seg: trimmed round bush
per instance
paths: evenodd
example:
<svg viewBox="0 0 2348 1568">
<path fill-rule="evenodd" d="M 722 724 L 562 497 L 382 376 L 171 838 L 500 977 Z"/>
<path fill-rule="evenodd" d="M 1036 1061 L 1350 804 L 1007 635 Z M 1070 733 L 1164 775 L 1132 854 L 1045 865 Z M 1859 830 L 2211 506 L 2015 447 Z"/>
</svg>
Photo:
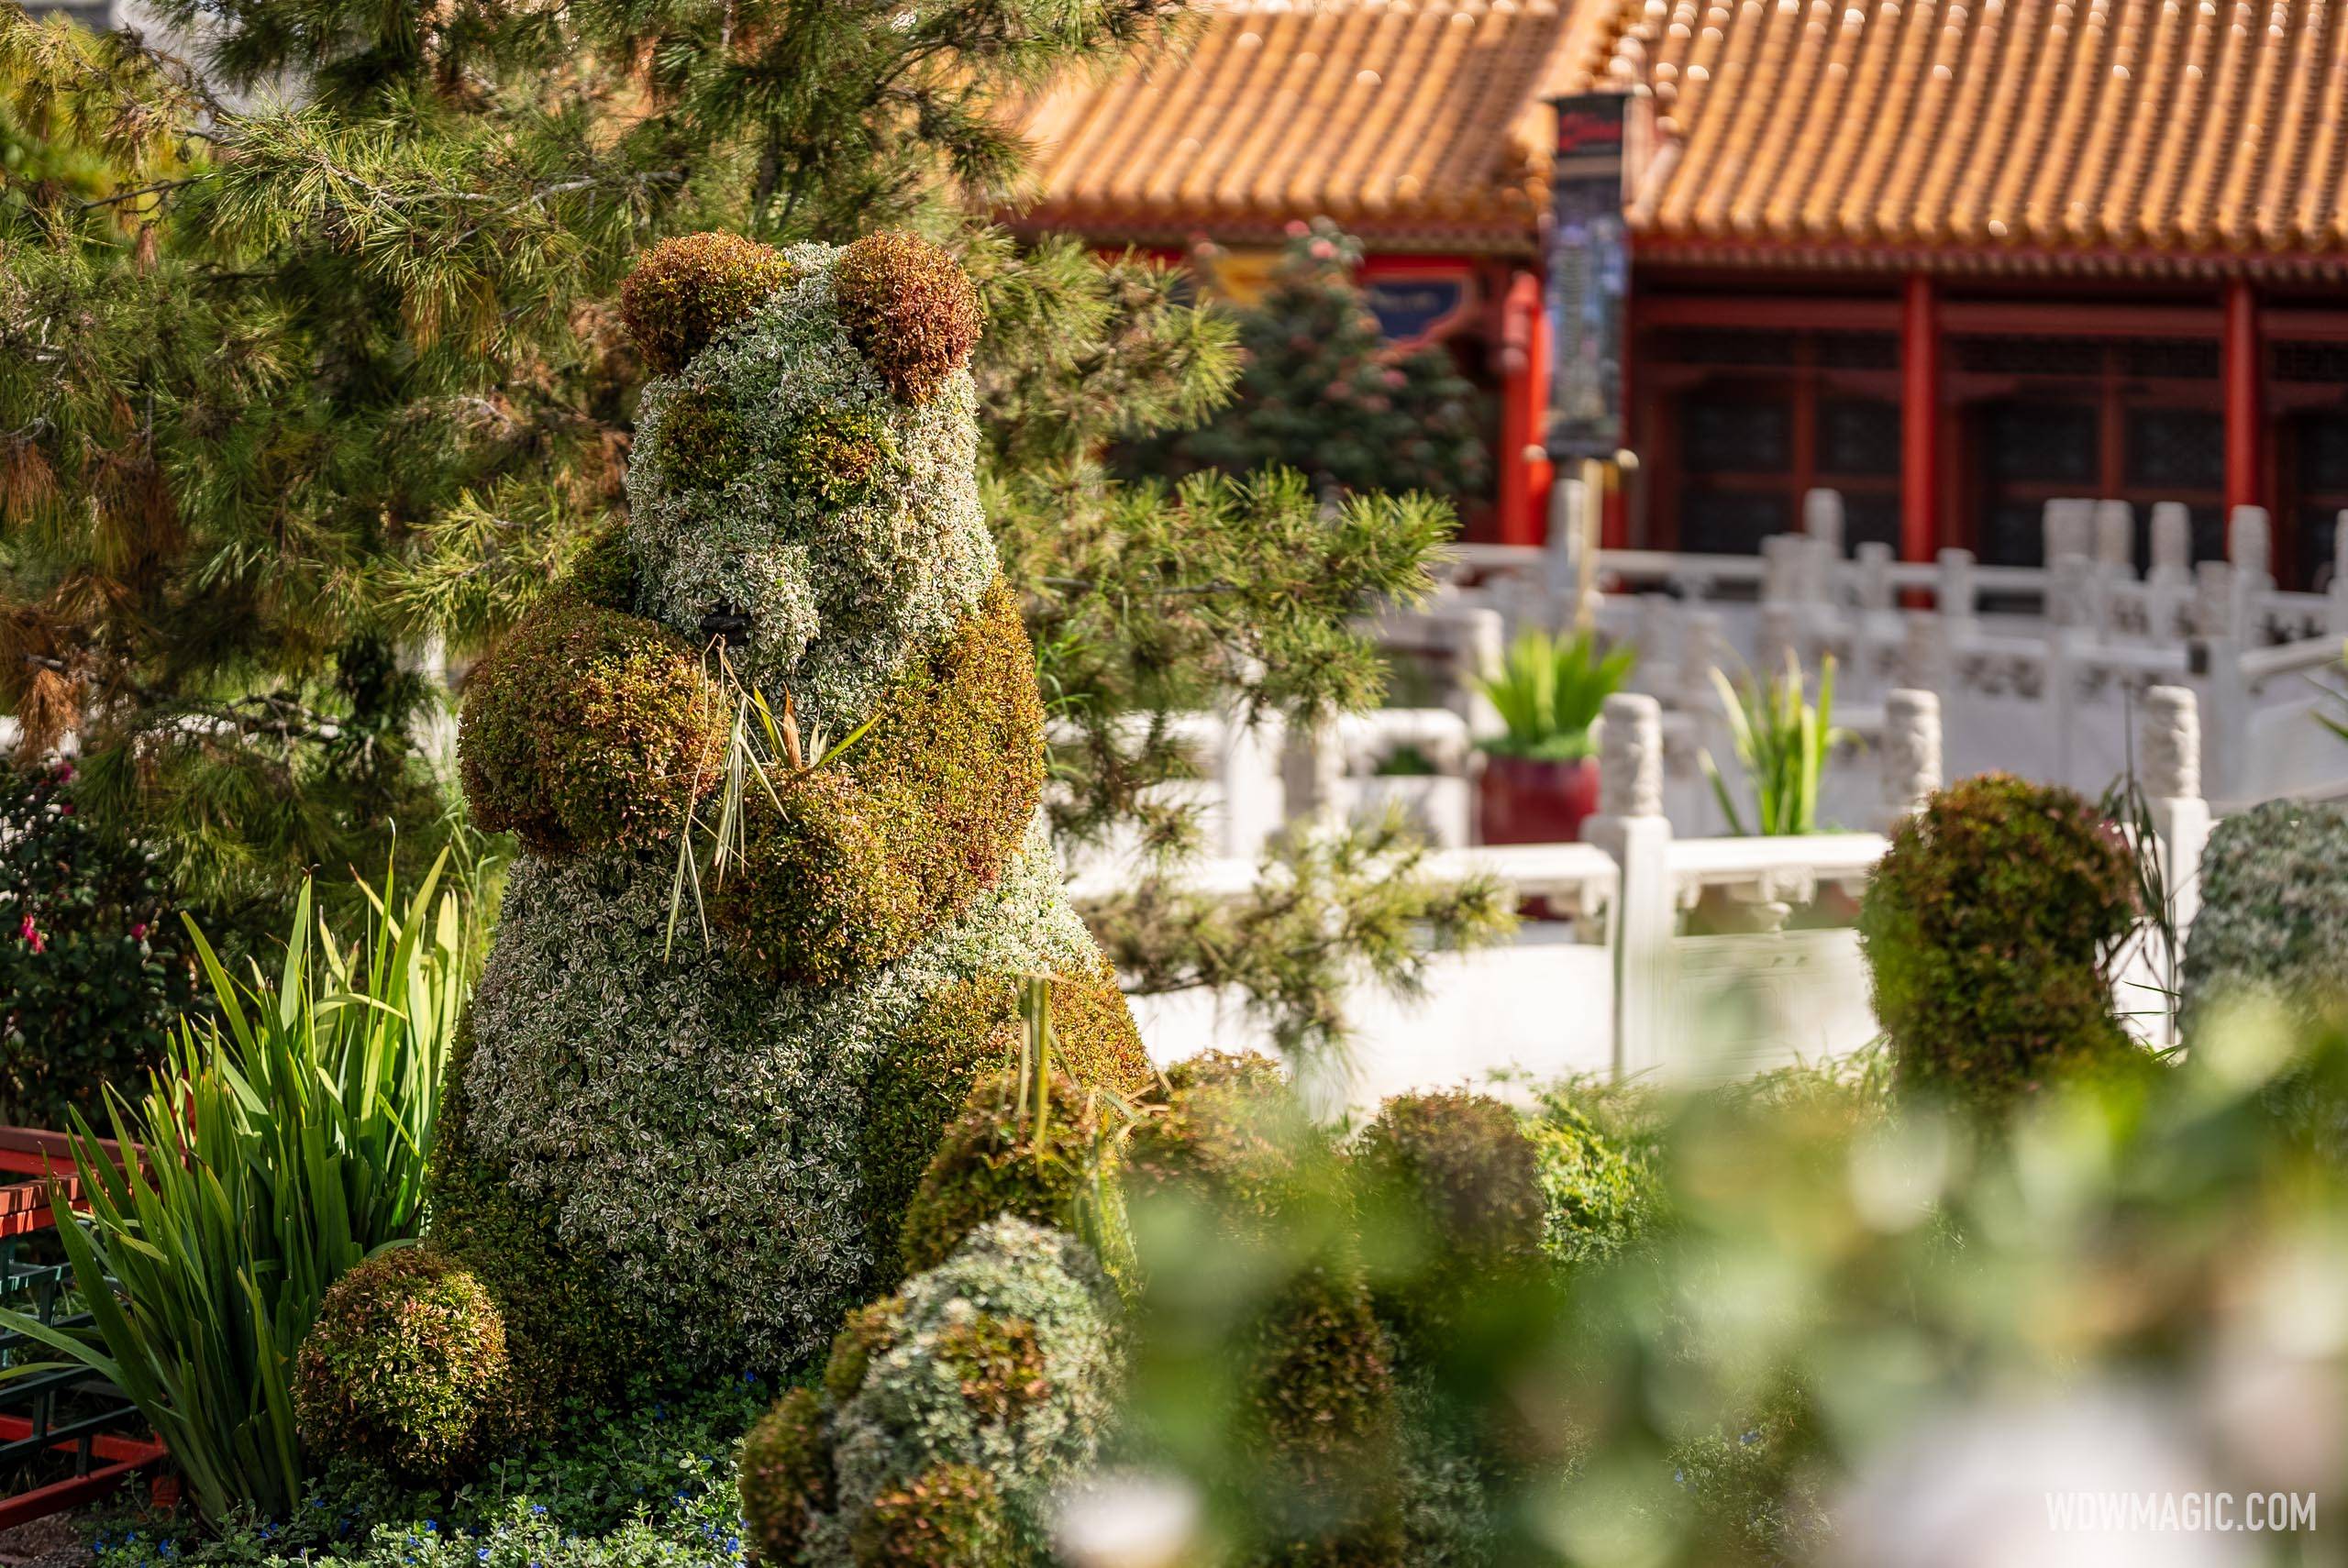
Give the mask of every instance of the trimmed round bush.
<svg viewBox="0 0 2348 1568">
<path fill-rule="evenodd" d="M 992 1477 L 973 1464 L 939 1465 L 875 1499 L 852 1535 L 853 1560 L 858 1568 L 1001 1568 L 1023 1559 L 1013 1552 Z"/>
<path fill-rule="evenodd" d="M 947 1128 L 904 1217 L 900 1247 L 906 1273 L 916 1274 L 944 1263 L 969 1234 L 1000 1216 L 1013 1216 L 1047 1227 L 1067 1229 L 1076 1194 L 1086 1181 L 1096 1121 L 1071 1080 L 1055 1074 L 1052 1109 L 1040 1151 L 1033 1137 L 1032 1115 L 1024 1124 L 1017 1112 L 1020 1087 L 1015 1075 L 1005 1073 L 981 1079 L 973 1088 L 961 1115 Z"/>
<path fill-rule="evenodd" d="M 563 596 L 528 617 L 504 639 L 468 683 L 459 747 L 461 778 L 477 821 L 488 831 L 515 831 L 535 852 L 551 856 L 652 845 L 679 834 L 692 801 L 715 786 L 729 712 L 692 646 L 674 632 L 628 614 Z"/>
<path fill-rule="evenodd" d="M 2227 998 L 2260 998 L 2308 1019 L 2348 1001 L 2348 808 L 2276 800 L 2229 817 L 2213 829 L 2201 862 L 2200 905 L 2190 932 L 2181 973 L 2182 1022 L 2188 1040 Z"/>
<path fill-rule="evenodd" d="M 836 276 L 839 313 L 854 344 L 879 369 L 897 396 L 914 404 L 928 401 L 952 372 L 966 364 L 982 329 L 983 316 L 977 294 L 954 258 L 926 240 L 901 232 L 882 232 L 857 240 L 841 255 Z"/>
<path fill-rule="evenodd" d="M 1124 1159 L 1127 1190 L 1141 1201 L 1164 1196 L 1210 1205 L 1223 1221 L 1247 1234 L 1259 1234 L 1273 1225 L 1295 1195 L 1301 1159 L 1326 1143 L 1310 1123 L 1276 1065 L 1267 1057 L 1217 1054 L 1179 1064 L 1167 1074 L 1171 1091 L 1163 1109 L 1139 1125 L 1128 1143 Z"/>
<path fill-rule="evenodd" d="M 322 1452 L 371 1455 L 411 1475 L 447 1476 L 473 1458 L 482 1411 L 505 1403 L 511 1389 L 503 1318 L 486 1289 L 471 1273 L 427 1247 L 406 1247 L 380 1254 L 353 1268 L 325 1293 L 316 1326 L 301 1344 L 294 1388 L 303 1441 Z"/>
<path fill-rule="evenodd" d="M 1354 1148 L 1355 1167 L 1366 1197 L 1390 1214 L 1416 1225 L 1438 1250 L 1438 1273 L 1522 1262 L 1538 1253 L 1546 1220 L 1538 1161 L 1514 1111 L 1495 1099 L 1461 1091 L 1410 1094 L 1389 1099 Z"/>
<path fill-rule="evenodd" d="M 2132 865 L 2124 844 L 2076 791 L 1989 773 L 1946 787 L 1899 825 L 1863 900 L 1857 928 L 1873 978 L 1875 1009 L 1890 1042 L 1901 1083 L 1988 1103 L 2032 1091 L 2068 1069 L 2116 1065 L 2135 1049 L 2113 1016 L 2105 959 L 2109 947 L 2128 932 L 2136 912 Z"/>
<path fill-rule="evenodd" d="M 656 375 L 675 375 L 729 326 L 745 318 L 789 281 L 792 271 L 785 258 L 770 248 L 728 233 L 712 232 L 672 237 L 659 243 L 641 259 L 621 287 L 622 319 L 636 347 Z"/>
<path fill-rule="evenodd" d="M 749 1528 L 750 1560 L 771 1568 L 787 1568 L 797 1561 L 813 1518 L 831 1508 L 833 1490 L 830 1452 L 818 1397 L 811 1388 L 792 1389 L 744 1436 L 738 1459 L 737 1484 L 744 1518 Z"/>
<path fill-rule="evenodd" d="M 1090 1253 L 1069 1235 L 1006 1217 L 974 1231 L 946 1263 L 910 1280 L 895 1300 L 853 1317 L 836 1341 L 820 1395 L 793 1395 L 745 1449 L 745 1470 L 758 1463 L 761 1478 L 743 1487 L 744 1514 L 765 1561 L 802 1562 L 1038 1568 L 1051 1561 L 1047 1541 L 1048 1501 L 1058 1485 L 1091 1468 L 1115 1417 L 1122 1367 L 1113 1346 L 1114 1299 Z"/>
<path fill-rule="evenodd" d="M 1393 1375 L 1386 1340 L 1361 1280 L 1346 1268 L 1323 1266 L 1307 1270 L 1289 1284 L 1260 1319 L 1248 1351 L 1247 1383 L 1253 1394 L 1250 1439 L 1262 1460 L 1261 1529 L 1277 1562 L 1378 1568 L 1404 1562 L 1399 1438 Z"/>
</svg>

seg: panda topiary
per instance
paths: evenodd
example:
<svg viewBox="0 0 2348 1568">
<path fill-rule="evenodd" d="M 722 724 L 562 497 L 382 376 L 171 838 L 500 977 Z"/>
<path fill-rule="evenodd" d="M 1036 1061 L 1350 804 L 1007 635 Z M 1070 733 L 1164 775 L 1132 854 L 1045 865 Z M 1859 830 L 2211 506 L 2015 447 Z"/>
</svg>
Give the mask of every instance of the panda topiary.
<svg viewBox="0 0 2348 1568">
<path fill-rule="evenodd" d="M 968 363 L 981 321 L 976 294 L 950 256 L 914 237 L 880 233 L 847 246 L 773 249 L 719 234 L 670 240 L 647 254 L 622 290 L 622 315 L 648 369 L 628 475 L 629 514 L 476 669 L 463 701 L 460 769 L 478 821 L 522 838 L 488 964 L 448 1070 L 425 1246 L 463 1266 L 501 1320 L 512 1386 L 480 1404 L 477 1443 L 525 1436 L 559 1402 L 656 1357 L 683 1374 L 788 1366 L 825 1346 L 847 1310 L 894 1281 L 902 1217 L 942 1132 L 981 1068 L 1003 1062 L 1016 1035 L 1018 977 L 1052 976 L 1059 1067 L 1080 1083 L 1138 1091 L 1149 1069 L 1111 969 L 1068 902 L 1040 819 L 1044 719 L 1017 602 L 1001 576 L 978 496 L 976 400 Z M 829 760 L 747 790 L 740 857 L 706 897 L 706 924 L 672 900 L 687 813 L 718 789 L 733 709 L 727 674 L 818 745 L 854 737 Z M 334 1389 L 311 1389 L 310 1408 L 339 1408 Z M 350 1359 L 309 1358 L 322 1378 Z"/>
</svg>

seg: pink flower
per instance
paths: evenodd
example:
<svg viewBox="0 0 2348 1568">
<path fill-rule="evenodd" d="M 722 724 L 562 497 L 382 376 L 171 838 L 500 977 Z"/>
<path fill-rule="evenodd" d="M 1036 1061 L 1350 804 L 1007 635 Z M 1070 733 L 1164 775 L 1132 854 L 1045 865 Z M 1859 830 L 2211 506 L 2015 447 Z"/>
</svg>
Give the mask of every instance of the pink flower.
<svg viewBox="0 0 2348 1568">
<path fill-rule="evenodd" d="M 1309 231 L 1309 225 L 1301 219 L 1290 221 L 1285 226 L 1285 233 L 1291 237 L 1301 237 Z"/>
<path fill-rule="evenodd" d="M 1326 239 L 1314 241 L 1308 248 L 1309 254 L 1316 259 L 1326 260 L 1334 259 L 1337 253 L 1335 246 Z"/>
<path fill-rule="evenodd" d="M 22 919 L 19 931 L 20 939 L 29 944 L 34 954 L 38 955 L 45 952 L 46 943 L 45 936 L 39 931 L 35 917 L 28 912 Z"/>
<path fill-rule="evenodd" d="M 139 941 L 143 942 L 146 938 L 150 928 L 146 922 L 135 922 L 129 932 L 134 941 Z"/>
</svg>

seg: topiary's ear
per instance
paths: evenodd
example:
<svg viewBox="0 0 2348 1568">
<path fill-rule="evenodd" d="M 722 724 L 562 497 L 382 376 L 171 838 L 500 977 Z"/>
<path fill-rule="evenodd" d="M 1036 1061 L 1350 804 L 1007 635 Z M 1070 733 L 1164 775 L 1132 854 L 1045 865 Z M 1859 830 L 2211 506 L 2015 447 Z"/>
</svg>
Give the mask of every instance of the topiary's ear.
<svg viewBox="0 0 2348 1568">
<path fill-rule="evenodd" d="M 724 329 L 745 317 L 789 281 L 791 264 L 774 248 L 727 233 L 711 232 L 668 238 L 645 255 L 621 287 L 622 317 L 639 352 L 657 374 L 677 373 Z"/>
<path fill-rule="evenodd" d="M 847 248 L 836 263 L 833 281 L 839 315 L 858 349 L 879 369 L 899 398 L 915 403 L 928 400 L 954 370 L 966 364 L 982 326 L 982 314 L 976 293 L 954 258 L 937 247 L 911 234 L 891 231 L 868 236 Z"/>
</svg>

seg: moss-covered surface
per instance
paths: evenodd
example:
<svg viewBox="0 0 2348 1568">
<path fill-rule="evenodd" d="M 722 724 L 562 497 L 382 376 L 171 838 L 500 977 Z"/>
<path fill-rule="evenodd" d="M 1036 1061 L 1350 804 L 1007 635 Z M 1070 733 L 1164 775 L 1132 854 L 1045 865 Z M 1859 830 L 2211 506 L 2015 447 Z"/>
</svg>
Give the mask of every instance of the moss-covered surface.
<svg viewBox="0 0 2348 1568">
<path fill-rule="evenodd" d="M 599 531 L 580 552 L 553 590 L 558 594 L 608 611 L 634 613 L 637 593 L 637 569 L 625 527 L 616 525 Z"/>
<path fill-rule="evenodd" d="M 887 425 L 869 414 L 852 411 L 822 411 L 801 421 L 781 462 L 785 480 L 795 489 L 834 505 L 850 505 L 868 499 L 889 466 L 902 460 Z"/>
<path fill-rule="evenodd" d="M 741 420 L 725 391 L 689 387 L 667 401 L 661 415 L 664 453 L 669 468 L 680 482 L 701 486 L 721 486 L 753 457 Z"/>
<path fill-rule="evenodd" d="M 802 985 L 825 987 L 895 959 L 994 881 L 1020 843 L 1040 799 L 1043 779 L 1042 711 L 1025 633 L 1013 595 L 999 580 L 954 636 L 902 672 L 869 727 L 839 756 L 790 786 L 779 802 L 752 797 L 743 871 L 712 904 L 737 961 L 749 972 Z"/>
<path fill-rule="evenodd" d="M 1264 1464 L 1264 1538 L 1271 1549 L 1263 1560 L 1286 1564 L 1324 1564 L 1328 1568 L 1376 1568 L 1402 1563 L 1404 1542 L 1399 1479 L 1401 1459 L 1393 1375 L 1384 1337 L 1361 1279 L 1340 1265 L 1311 1269 L 1294 1279 L 1262 1318 L 1252 1349 L 1248 1377 L 1254 1393 L 1251 1439 Z"/>
<path fill-rule="evenodd" d="M 858 1568 L 1005 1568 L 1016 1561 L 993 1479 L 975 1464 L 938 1465 L 874 1499 L 851 1538 L 855 1562 Z"/>
<path fill-rule="evenodd" d="M 513 831 L 539 854 L 554 856 L 656 845 L 680 832 L 692 801 L 714 786 L 725 734 L 725 707 L 693 648 L 681 636 L 654 623 L 559 594 L 526 616 L 471 676 L 464 702 L 459 745 L 460 775 L 476 820 L 487 831 Z"/>
<path fill-rule="evenodd" d="M 1301 1168 L 1324 1151 L 1325 1139 L 1311 1124 L 1269 1058 L 1215 1055 L 1168 1069 L 1169 1096 L 1164 1108 L 1136 1129 L 1124 1152 L 1125 1187 L 1140 1201 L 1164 1198 L 1209 1206 L 1223 1223 L 1251 1234 L 1271 1229 L 1296 1196 Z"/>
<path fill-rule="evenodd" d="M 2133 868 L 2122 840 L 2076 791 L 1988 773 L 1941 790 L 1899 826 L 1861 904 L 1859 933 L 1872 976 L 1876 1013 L 1889 1037 L 1901 1084 L 1992 1106 L 2040 1088 L 2054 1077 L 2079 1069 L 2111 1070 L 2140 1055 L 2114 1017 L 2102 954 L 2133 922 Z"/>
<path fill-rule="evenodd" d="M 917 1270 L 938 1263 L 969 1229 L 991 1216 L 959 1203 L 949 1205 L 942 1192 L 915 1199 L 936 1162 L 947 1161 L 933 1183 L 943 1184 L 991 1137 L 966 1121 L 984 1108 L 966 1104 L 980 1074 L 1015 1059 L 1019 1041 L 1018 988 L 1013 979 L 998 974 L 961 982 L 936 997 L 888 1046 L 873 1066 L 865 1115 L 862 1201 L 877 1256 L 894 1257 L 910 1210 L 921 1208 L 929 1237 L 908 1254 L 907 1267 Z M 1070 1099 L 1080 1102 L 1094 1086 L 1128 1098 L 1145 1091 L 1151 1080 L 1150 1066 L 1123 995 L 1104 964 L 1091 977 L 1051 980 L 1049 990 L 1056 1066 L 1071 1082 Z M 1029 1216 L 1047 1224 L 1066 1222 L 1039 1212 Z"/>
<path fill-rule="evenodd" d="M 675 375 L 729 326 L 743 319 L 789 281 L 792 269 L 781 254 L 768 247 L 730 234 L 714 232 L 678 237 L 662 241 L 640 259 L 621 288 L 622 318 L 639 353 L 656 374 Z"/>
<path fill-rule="evenodd" d="M 901 232 L 882 232 L 857 240 L 840 256 L 835 275 L 839 314 L 858 348 L 879 369 L 897 396 L 914 404 L 927 401 L 953 370 L 966 363 L 980 334 L 984 320 L 977 294 L 953 257 L 927 241 Z"/>
<path fill-rule="evenodd" d="M 1018 1116 L 1020 1085 L 1008 1072 L 982 1079 L 972 1088 L 964 1110 L 945 1132 L 905 1212 L 899 1245 L 905 1273 L 919 1274 L 946 1261 L 971 1231 L 1005 1214 L 1052 1229 L 1068 1230 L 1075 1197 L 1089 1176 L 1089 1161 L 1097 1137 L 1097 1116 L 1069 1079 L 1055 1074 L 1052 1106 L 1040 1149 L 1033 1137 L 1033 1124 Z"/>
<path fill-rule="evenodd" d="M 904 1306 L 901 1297 L 892 1296 L 850 1311 L 834 1339 L 823 1376 L 823 1389 L 835 1404 L 845 1402 L 862 1386 L 873 1358 L 895 1347 L 902 1333 Z"/>
<path fill-rule="evenodd" d="M 813 1518 L 832 1508 L 835 1485 L 829 1445 L 818 1397 L 811 1388 L 797 1388 L 787 1394 L 744 1438 L 739 1455 L 737 1484 L 748 1533 L 746 1559 L 769 1568 L 789 1568 L 798 1560 Z"/>
<path fill-rule="evenodd" d="M 428 1248 L 459 1260 L 482 1280 L 500 1307 L 515 1375 L 513 1397 L 502 1409 L 482 1412 L 485 1420 L 521 1437 L 545 1431 L 565 1397 L 593 1399 L 615 1390 L 631 1366 L 646 1366 L 650 1347 L 619 1313 L 611 1285 L 594 1260 L 581 1257 L 559 1240 L 554 1214 L 522 1201 L 475 1145 L 468 1075 L 474 1049 L 470 1016 L 452 1041 L 427 1182 Z"/>
<path fill-rule="evenodd" d="M 316 1328 L 303 1342 L 297 1360 L 294 1393 L 303 1441 L 321 1452 L 372 1456 L 408 1474 L 430 1478 L 451 1475 L 477 1453 L 482 1410 L 504 1405 L 513 1384 L 503 1320 L 483 1284 L 460 1264 L 430 1249 L 408 1246 L 371 1257 L 343 1276 L 325 1294 Z"/>
</svg>

